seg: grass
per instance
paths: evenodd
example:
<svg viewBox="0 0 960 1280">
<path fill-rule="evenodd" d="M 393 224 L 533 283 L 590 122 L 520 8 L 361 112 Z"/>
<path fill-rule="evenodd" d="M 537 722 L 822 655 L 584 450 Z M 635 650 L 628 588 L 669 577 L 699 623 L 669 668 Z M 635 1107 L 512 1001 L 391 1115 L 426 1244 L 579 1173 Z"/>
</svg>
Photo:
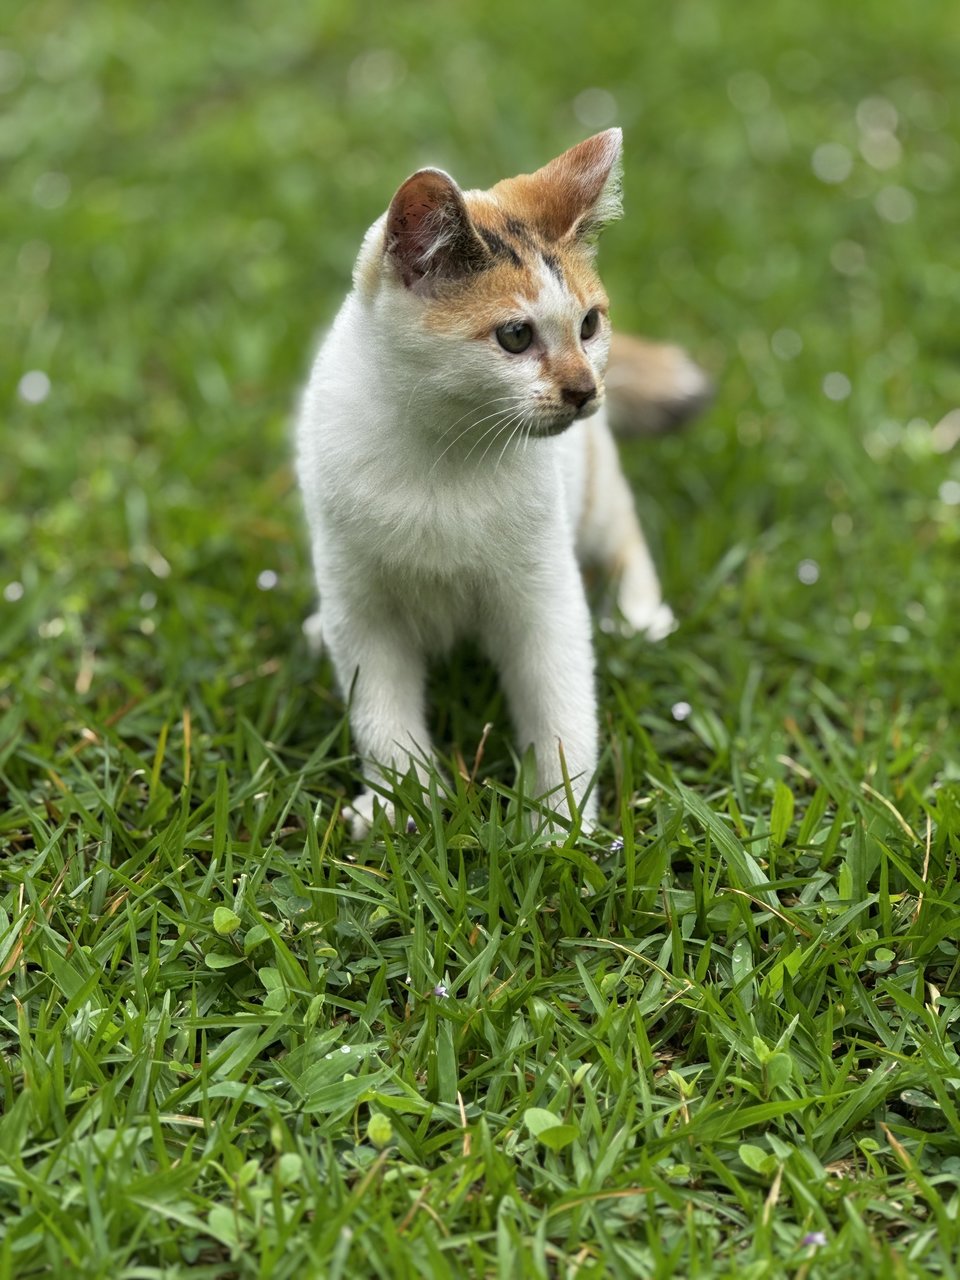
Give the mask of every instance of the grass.
<svg viewBox="0 0 960 1280">
<path fill-rule="evenodd" d="M 0 1276 L 283 1277 L 957 1277 L 960 1247 L 960 883 L 960 667 L 956 655 L 960 373 L 956 26 L 943 6 L 784 4 L 636 6 L 440 5 L 90 4 L 9 3 L 2 84 L 0 274 L 10 295 L 0 312 L 0 564 Z M 550 843 L 524 827 L 502 703 L 490 673 L 466 655 L 436 674 L 437 739 L 470 770 L 487 720 L 495 723 L 476 776 L 451 797 L 399 794 L 419 829 L 351 842 L 338 810 L 359 783 L 340 702 L 299 635 L 312 590 L 288 444 L 290 411 L 317 330 L 338 306 L 361 233 L 418 163 L 440 163 L 477 186 L 535 165 L 606 122 L 611 110 L 627 132 L 627 220 L 606 236 L 601 260 L 619 324 L 688 343 L 718 379 L 716 406 L 689 434 L 624 450 L 681 629 L 660 647 L 598 633 L 605 751 L 600 783 L 606 835 Z"/>
</svg>

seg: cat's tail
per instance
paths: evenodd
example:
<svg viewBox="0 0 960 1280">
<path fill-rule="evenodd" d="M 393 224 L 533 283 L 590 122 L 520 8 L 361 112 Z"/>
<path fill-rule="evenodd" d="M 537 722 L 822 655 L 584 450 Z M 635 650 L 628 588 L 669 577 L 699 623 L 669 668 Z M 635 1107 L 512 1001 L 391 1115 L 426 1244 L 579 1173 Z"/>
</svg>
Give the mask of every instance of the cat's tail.
<svg viewBox="0 0 960 1280">
<path fill-rule="evenodd" d="M 609 418 L 615 432 L 626 435 L 643 435 L 658 434 L 679 426 L 702 410 L 712 398 L 712 385 L 707 375 L 682 348 L 614 333 L 605 381 Z"/>
</svg>

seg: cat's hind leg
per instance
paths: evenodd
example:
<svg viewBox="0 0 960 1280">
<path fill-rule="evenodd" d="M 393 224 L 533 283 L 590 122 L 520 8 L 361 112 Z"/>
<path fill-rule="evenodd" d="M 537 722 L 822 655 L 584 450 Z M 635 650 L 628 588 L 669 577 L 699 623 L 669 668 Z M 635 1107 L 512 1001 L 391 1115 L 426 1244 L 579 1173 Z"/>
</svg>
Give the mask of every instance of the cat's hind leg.
<svg viewBox="0 0 960 1280">
<path fill-rule="evenodd" d="M 605 421 L 600 416 L 590 422 L 584 440 L 584 492 L 577 538 L 578 554 L 583 564 L 597 565 L 616 582 L 616 604 L 629 631 L 640 632 L 653 641 L 662 640 L 675 629 L 677 624 L 674 614 L 663 598 L 660 582 L 637 515 L 633 494 L 620 466 L 616 444 Z"/>
</svg>

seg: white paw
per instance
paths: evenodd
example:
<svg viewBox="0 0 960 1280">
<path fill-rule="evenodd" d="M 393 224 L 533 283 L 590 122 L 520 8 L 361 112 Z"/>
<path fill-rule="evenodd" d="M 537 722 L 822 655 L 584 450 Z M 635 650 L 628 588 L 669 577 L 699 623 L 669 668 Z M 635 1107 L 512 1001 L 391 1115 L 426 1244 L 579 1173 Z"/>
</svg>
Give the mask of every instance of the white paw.
<svg viewBox="0 0 960 1280">
<path fill-rule="evenodd" d="M 372 826 L 377 812 L 384 811 L 389 827 L 396 828 L 396 816 L 394 806 L 370 790 L 364 790 L 355 796 L 351 805 L 343 806 L 342 816 L 349 824 L 353 840 L 362 840 L 369 832 Z M 417 827 L 413 817 L 408 817 L 406 823 L 407 834 L 416 833 Z"/>
<path fill-rule="evenodd" d="M 640 633 L 654 643 L 663 640 L 677 628 L 678 622 L 671 608 L 664 602 L 638 602 L 621 598 L 618 603 L 626 625 L 625 634 Z"/>
</svg>

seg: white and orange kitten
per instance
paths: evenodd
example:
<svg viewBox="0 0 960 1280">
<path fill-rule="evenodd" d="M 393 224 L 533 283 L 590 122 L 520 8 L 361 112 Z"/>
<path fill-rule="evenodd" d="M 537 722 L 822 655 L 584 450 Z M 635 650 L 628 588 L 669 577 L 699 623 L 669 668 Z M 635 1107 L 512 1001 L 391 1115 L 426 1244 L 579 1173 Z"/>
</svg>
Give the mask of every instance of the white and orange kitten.
<svg viewBox="0 0 960 1280">
<path fill-rule="evenodd" d="M 490 191 L 464 191 L 442 170 L 422 169 L 406 180 L 365 237 L 354 272 L 354 284 L 316 358 L 298 424 L 298 468 L 309 524 L 321 610 L 308 625 L 332 659 L 369 785 L 353 802 L 354 832 L 365 831 L 392 775 L 413 769 L 425 781 L 431 750 L 425 707 L 427 661 L 466 633 L 476 639 L 496 665 L 508 698 L 520 747 L 534 746 L 538 788 L 555 811 L 568 816 L 563 766 L 586 824 L 595 822 L 598 733 L 591 622 L 579 565 L 598 564 L 618 578 L 617 604 L 626 624 L 656 640 L 673 628 L 606 420 L 604 376 L 612 346 L 607 297 L 594 268 L 596 236 L 606 223 L 620 215 L 621 132 L 614 128 L 578 144 L 536 172 L 499 182 Z M 704 375 L 679 349 L 618 338 L 611 367 L 610 394 L 641 428 L 684 416 L 707 392 Z"/>
</svg>

